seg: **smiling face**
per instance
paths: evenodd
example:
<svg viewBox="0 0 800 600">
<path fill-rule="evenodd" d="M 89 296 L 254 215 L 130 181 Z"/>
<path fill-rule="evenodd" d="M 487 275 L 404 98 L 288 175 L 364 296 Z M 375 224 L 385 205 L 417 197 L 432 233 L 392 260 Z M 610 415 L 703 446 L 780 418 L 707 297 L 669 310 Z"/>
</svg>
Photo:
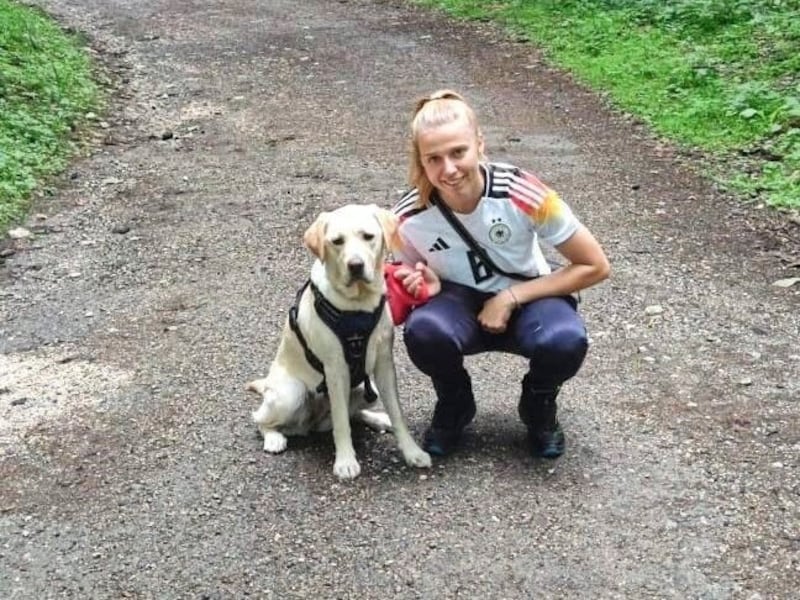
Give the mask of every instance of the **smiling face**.
<svg viewBox="0 0 800 600">
<path fill-rule="evenodd" d="M 417 142 L 421 164 L 429 181 L 438 191 L 441 197 L 455 210 L 462 212 L 469 212 L 474 209 L 482 194 L 484 182 L 482 172 L 479 165 L 483 150 L 483 138 L 465 116 L 459 115 L 452 121 L 422 129 L 417 135 Z"/>
</svg>

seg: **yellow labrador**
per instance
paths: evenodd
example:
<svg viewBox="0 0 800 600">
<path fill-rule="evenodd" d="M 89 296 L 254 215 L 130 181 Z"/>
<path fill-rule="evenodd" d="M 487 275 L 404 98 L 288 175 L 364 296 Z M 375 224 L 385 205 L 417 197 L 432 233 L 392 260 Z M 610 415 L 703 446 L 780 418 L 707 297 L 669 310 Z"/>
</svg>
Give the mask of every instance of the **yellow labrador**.
<svg viewBox="0 0 800 600">
<path fill-rule="evenodd" d="M 266 378 L 250 382 L 247 388 L 262 395 L 262 404 L 252 415 L 263 436 L 265 452 L 282 452 L 287 446 L 286 435 L 302 435 L 312 431 L 333 430 L 335 453 L 334 474 L 343 480 L 359 476 L 360 469 L 351 440 L 350 417 L 359 419 L 374 428 L 385 430 L 391 426 L 406 463 L 416 467 L 430 467 L 431 457 L 419 447 L 409 433 L 400 408 L 393 352 L 393 326 L 385 298 L 383 263 L 390 246 L 397 241 L 397 219 L 394 214 L 375 205 L 348 205 L 331 212 L 323 212 L 303 235 L 305 244 L 317 258 L 312 266 L 310 280 L 301 290 L 285 324 L 279 346 Z M 375 398 L 371 380 L 388 414 L 367 408 Z"/>
</svg>

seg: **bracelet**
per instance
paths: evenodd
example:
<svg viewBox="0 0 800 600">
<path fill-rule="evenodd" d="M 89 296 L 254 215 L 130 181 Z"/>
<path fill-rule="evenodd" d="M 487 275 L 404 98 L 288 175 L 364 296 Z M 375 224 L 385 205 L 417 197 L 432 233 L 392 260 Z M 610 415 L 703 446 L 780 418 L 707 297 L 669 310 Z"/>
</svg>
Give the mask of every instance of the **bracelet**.
<svg viewBox="0 0 800 600">
<path fill-rule="evenodd" d="M 510 287 L 505 289 L 510 295 L 515 304 L 514 309 L 519 309 L 521 305 L 516 296 Z"/>
</svg>

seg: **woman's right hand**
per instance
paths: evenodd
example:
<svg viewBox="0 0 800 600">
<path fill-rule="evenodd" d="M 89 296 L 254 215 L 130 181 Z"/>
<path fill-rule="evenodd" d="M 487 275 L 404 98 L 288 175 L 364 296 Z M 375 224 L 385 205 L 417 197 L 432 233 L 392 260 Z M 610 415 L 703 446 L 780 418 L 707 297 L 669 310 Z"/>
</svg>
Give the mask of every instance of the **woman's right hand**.
<svg viewBox="0 0 800 600">
<path fill-rule="evenodd" d="M 417 262 L 414 268 L 404 266 L 397 269 L 394 274 L 395 278 L 400 280 L 407 291 L 415 297 L 417 297 L 422 286 L 426 284 L 429 297 L 436 295 L 441 291 L 441 283 L 439 278 L 434 271 L 422 262 Z"/>
</svg>

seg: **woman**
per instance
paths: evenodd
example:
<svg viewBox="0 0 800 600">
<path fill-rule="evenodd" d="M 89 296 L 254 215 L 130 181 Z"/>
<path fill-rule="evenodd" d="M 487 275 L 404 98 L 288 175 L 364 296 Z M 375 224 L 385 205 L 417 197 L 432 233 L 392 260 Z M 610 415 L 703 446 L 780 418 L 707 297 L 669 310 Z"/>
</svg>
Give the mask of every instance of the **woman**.
<svg viewBox="0 0 800 600">
<path fill-rule="evenodd" d="M 405 246 L 394 257 L 404 264 L 393 275 L 415 296 L 425 288 L 431 299 L 411 312 L 405 323 L 404 340 L 411 361 L 432 380 L 437 397 L 432 421 L 424 436 L 424 448 L 433 455 L 446 456 L 457 446 L 464 429 L 475 416 L 476 408 L 469 375 L 464 367 L 464 356 L 487 351 L 511 352 L 529 358 L 529 369 L 523 378 L 518 413 L 528 429 L 529 450 L 535 457 L 556 458 L 565 452 L 565 438 L 557 417 L 556 399 L 561 385 L 578 372 L 587 351 L 586 331 L 571 294 L 604 280 L 611 267 L 599 243 L 559 197 L 530 173 L 512 165 L 485 162 L 484 141 L 474 112 L 459 93 L 443 89 L 418 102 L 411 124 L 410 180 L 414 187 L 393 209 L 400 219 L 399 233 Z M 552 272 L 544 258 L 538 241 L 553 245 L 569 264 Z M 451 223 L 453 217 L 474 241 L 468 241 Z"/>
</svg>

